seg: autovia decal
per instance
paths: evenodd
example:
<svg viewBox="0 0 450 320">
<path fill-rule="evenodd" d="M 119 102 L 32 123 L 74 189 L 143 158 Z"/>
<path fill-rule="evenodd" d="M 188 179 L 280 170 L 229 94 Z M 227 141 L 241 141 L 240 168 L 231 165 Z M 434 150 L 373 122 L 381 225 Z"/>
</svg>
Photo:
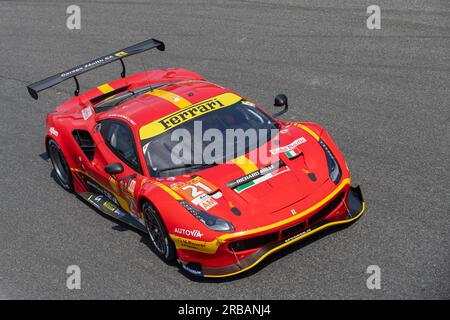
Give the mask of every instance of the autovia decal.
<svg viewBox="0 0 450 320">
<path fill-rule="evenodd" d="M 178 234 L 190 237 L 198 238 L 202 238 L 203 236 L 203 234 L 198 230 L 197 229 L 193 230 L 186 229 L 176 227 L 178 228 L 175 228 L 174 232 Z"/>
</svg>

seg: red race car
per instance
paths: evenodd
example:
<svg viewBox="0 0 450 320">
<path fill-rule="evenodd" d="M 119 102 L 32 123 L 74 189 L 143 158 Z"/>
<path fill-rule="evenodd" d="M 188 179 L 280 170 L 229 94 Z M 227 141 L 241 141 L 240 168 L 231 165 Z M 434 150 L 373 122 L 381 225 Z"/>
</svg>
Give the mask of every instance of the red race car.
<svg viewBox="0 0 450 320">
<path fill-rule="evenodd" d="M 342 154 L 325 130 L 313 123 L 280 121 L 276 118 L 288 110 L 287 96 L 281 94 L 276 96 L 274 105 L 282 110 L 272 116 L 252 102 L 236 93 L 207 81 L 196 73 L 183 69 L 154 70 L 127 76 L 123 58 L 154 48 L 165 51 L 164 43 L 154 38 L 137 44 L 27 86 L 29 92 L 36 100 L 39 92 L 70 78 L 74 78 L 76 86 L 75 97 L 60 105 L 46 117 L 47 130 L 45 146 L 54 168 L 56 180 L 67 190 L 79 195 L 98 210 L 147 233 L 156 252 L 166 261 L 177 260 L 185 270 L 194 275 L 208 277 L 221 277 L 235 275 L 250 269 L 270 254 L 328 227 L 352 222 L 361 216 L 365 209 L 360 187 L 351 187 L 349 171 Z M 81 94 L 77 77 L 81 74 L 117 60 L 122 64 L 121 78 Z"/>
</svg>

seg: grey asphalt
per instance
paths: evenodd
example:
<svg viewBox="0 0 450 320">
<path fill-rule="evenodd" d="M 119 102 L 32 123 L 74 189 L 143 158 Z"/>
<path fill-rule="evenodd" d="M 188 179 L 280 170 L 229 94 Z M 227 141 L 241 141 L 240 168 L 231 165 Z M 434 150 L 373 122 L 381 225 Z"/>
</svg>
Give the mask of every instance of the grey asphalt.
<svg viewBox="0 0 450 320">
<path fill-rule="evenodd" d="M 450 4 L 447 0 L 358 1 L 324 0 L 316 1 L 272 0 L 250 1 L 75 1 L 0 1 L 0 93 L 1 149 L 0 280 L 0 299 L 77 299 L 81 298 L 152 299 L 313 299 L 450 298 L 450 184 L 449 165 L 450 135 Z M 194 281 L 175 266 L 167 265 L 150 252 L 145 236 L 104 217 L 77 198 L 62 190 L 50 176 L 51 165 L 40 157 L 44 150 L 45 115 L 71 96 L 75 85 L 70 81 L 42 93 L 38 101 L 32 100 L 25 88 L 27 84 L 150 37 L 165 40 L 167 52 L 150 52 L 126 59 L 129 74 L 149 69 L 180 67 L 194 70 L 212 81 L 237 91 L 271 111 L 274 95 L 281 92 L 289 96 L 290 110 L 282 119 L 317 122 L 326 128 L 344 153 L 351 171 L 353 184 L 361 185 L 367 204 L 367 214 L 350 227 L 322 235 L 274 256 L 251 273 L 225 281 Z M 120 64 L 112 64 L 80 77 L 83 90 L 119 77 Z M 81 6 L 81 30 L 67 30 L 66 9 L 71 3 Z M 371 3 L 381 6 L 381 30 L 367 30 L 366 9 Z M 67 290 L 66 267 L 79 264 L 81 271 L 81 290 Z M 381 269 L 381 290 L 369 290 L 366 285 L 368 265 L 378 265 Z"/>
</svg>

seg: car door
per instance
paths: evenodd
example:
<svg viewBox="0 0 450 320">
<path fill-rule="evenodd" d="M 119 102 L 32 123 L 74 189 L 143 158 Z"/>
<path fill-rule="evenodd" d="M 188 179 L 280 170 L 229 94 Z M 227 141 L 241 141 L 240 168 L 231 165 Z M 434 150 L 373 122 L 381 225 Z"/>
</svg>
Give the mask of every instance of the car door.
<svg viewBox="0 0 450 320">
<path fill-rule="evenodd" d="M 138 209 L 137 196 L 143 179 L 142 172 L 142 168 L 139 159 L 132 131 L 124 121 L 108 119 L 102 121 L 98 124 L 93 137 L 96 141 L 96 156 L 92 162 L 91 170 L 90 174 L 103 190 L 103 194 L 109 198 L 117 205 L 139 220 L 143 219 Z M 124 169 L 122 173 L 112 176 L 105 172 L 105 167 L 114 162 L 120 163 Z"/>
</svg>

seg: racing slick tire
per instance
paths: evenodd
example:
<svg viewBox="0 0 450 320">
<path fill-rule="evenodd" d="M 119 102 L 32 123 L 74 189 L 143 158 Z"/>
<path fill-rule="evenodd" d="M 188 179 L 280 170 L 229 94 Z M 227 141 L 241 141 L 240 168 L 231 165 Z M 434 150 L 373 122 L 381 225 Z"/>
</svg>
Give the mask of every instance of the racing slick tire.
<svg viewBox="0 0 450 320">
<path fill-rule="evenodd" d="M 164 261 L 169 262 L 173 262 L 177 257 L 177 253 L 175 245 L 170 237 L 164 224 L 162 220 L 154 207 L 148 201 L 144 201 L 142 205 L 142 211 L 144 216 L 146 228 L 152 244 L 154 250 Z"/>
<path fill-rule="evenodd" d="M 73 178 L 71 173 L 70 168 L 62 151 L 54 139 L 49 139 L 47 145 L 47 151 L 51 161 L 54 169 L 57 182 L 65 189 L 70 192 L 73 192 L 74 188 L 73 187 Z"/>
</svg>

